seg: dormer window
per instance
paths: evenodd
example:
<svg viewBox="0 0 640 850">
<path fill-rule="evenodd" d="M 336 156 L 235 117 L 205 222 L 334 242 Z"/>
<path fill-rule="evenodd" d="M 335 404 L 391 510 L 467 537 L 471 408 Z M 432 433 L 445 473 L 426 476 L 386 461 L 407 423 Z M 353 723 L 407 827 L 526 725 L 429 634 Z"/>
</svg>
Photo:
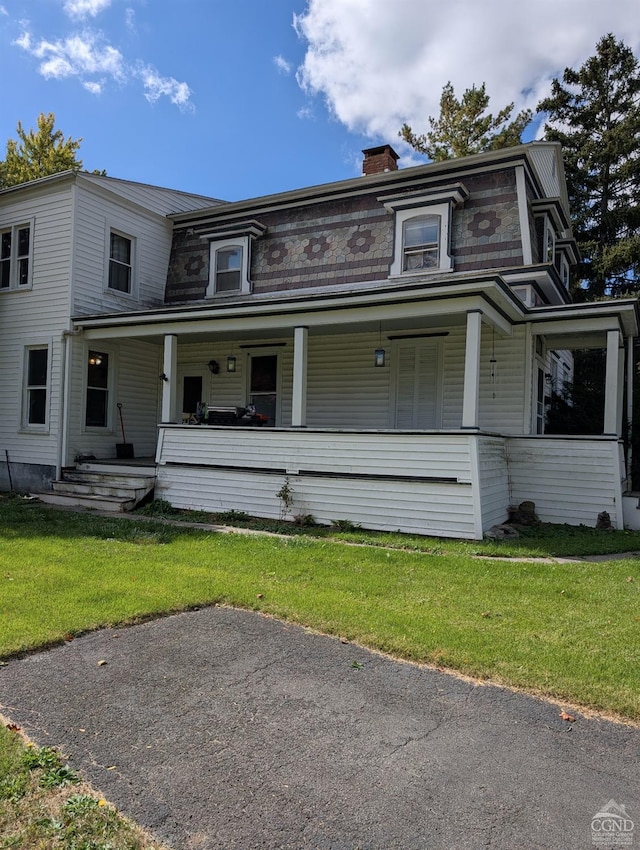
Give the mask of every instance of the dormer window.
<svg viewBox="0 0 640 850">
<path fill-rule="evenodd" d="M 466 200 L 470 194 L 460 182 L 452 185 L 436 187 L 431 191 L 383 197 L 379 198 L 387 210 L 395 215 L 395 236 L 394 257 L 389 272 L 390 276 L 431 274 L 454 269 L 450 241 L 452 209 Z"/>
<path fill-rule="evenodd" d="M 209 283 L 205 297 L 212 297 L 247 294 L 251 292 L 250 270 L 251 266 L 251 244 L 253 239 L 263 234 L 266 228 L 258 222 L 252 221 L 223 225 L 215 230 L 199 234 L 201 239 L 206 239 L 210 244 L 210 264 Z"/>
<path fill-rule="evenodd" d="M 239 292 L 241 289 L 241 281 L 243 262 L 243 246 L 229 246 L 231 247 L 218 248 L 215 253 L 215 293 L 232 292 Z"/>
<path fill-rule="evenodd" d="M 406 220 L 403 225 L 404 230 L 403 237 L 403 253 L 404 257 L 403 272 L 439 268 L 441 218 L 435 214 L 426 216 L 419 216 Z"/>
</svg>

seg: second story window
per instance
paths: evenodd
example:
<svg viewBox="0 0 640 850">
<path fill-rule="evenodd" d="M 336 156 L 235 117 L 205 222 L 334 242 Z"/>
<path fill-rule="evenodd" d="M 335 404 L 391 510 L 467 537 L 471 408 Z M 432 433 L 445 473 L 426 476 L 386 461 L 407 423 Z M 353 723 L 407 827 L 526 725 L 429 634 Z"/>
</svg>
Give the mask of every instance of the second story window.
<svg viewBox="0 0 640 850">
<path fill-rule="evenodd" d="M 0 289 L 15 289 L 29 286 L 31 282 L 31 225 L 26 224 L 6 229 L 0 231 Z"/>
<path fill-rule="evenodd" d="M 424 269 L 439 268 L 440 217 L 433 215 L 410 218 L 404 222 L 403 247 L 403 271 L 416 271 Z"/>
<path fill-rule="evenodd" d="M 267 227 L 254 220 L 230 224 L 221 224 L 214 230 L 200 233 L 200 238 L 209 242 L 209 282 L 206 292 L 206 298 L 221 296 L 245 295 L 251 293 L 251 247 L 253 240 L 264 233 Z"/>
<path fill-rule="evenodd" d="M 418 192 L 412 192 L 377 198 L 394 217 L 394 250 L 389 272 L 390 277 L 431 275 L 442 272 L 452 271 L 454 266 L 451 239 L 453 209 L 464 204 L 470 194 L 460 182 Z"/>
<path fill-rule="evenodd" d="M 108 287 L 119 292 L 132 293 L 133 247 L 133 240 L 112 230 L 110 234 L 109 265 Z"/>
<path fill-rule="evenodd" d="M 234 292 L 239 292 L 241 289 L 241 280 L 243 268 L 243 250 L 242 246 L 228 246 L 230 247 L 220 248 L 215 253 L 215 293 Z"/>
</svg>

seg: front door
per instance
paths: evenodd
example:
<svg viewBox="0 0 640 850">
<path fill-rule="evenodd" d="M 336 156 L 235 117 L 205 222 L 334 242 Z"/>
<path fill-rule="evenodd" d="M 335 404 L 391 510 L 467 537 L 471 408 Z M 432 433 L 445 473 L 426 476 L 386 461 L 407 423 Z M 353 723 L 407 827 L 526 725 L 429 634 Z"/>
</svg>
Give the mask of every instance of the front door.
<svg viewBox="0 0 640 850">
<path fill-rule="evenodd" d="M 268 417 L 267 426 L 276 426 L 277 413 L 278 354 L 255 355 L 249 354 L 249 389 L 248 393 L 249 403 L 255 406 L 256 412 Z"/>
<path fill-rule="evenodd" d="M 181 410 L 183 414 L 196 414 L 197 404 L 203 400 L 203 379 L 201 375 L 184 375 L 182 382 L 182 406 Z"/>
<path fill-rule="evenodd" d="M 399 429 L 435 429 L 441 427 L 440 356 L 441 344 L 436 340 L 413 340 L 409 342 L 398 342 L 395 356 L 396 372 L 395 427 Z"/>
</svg>

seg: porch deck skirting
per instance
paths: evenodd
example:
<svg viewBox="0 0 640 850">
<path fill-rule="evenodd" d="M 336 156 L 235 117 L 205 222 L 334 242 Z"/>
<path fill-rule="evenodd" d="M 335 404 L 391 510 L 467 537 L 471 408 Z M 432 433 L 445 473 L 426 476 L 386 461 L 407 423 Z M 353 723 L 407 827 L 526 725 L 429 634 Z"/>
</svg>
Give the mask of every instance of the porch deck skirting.
<svg viewBox="0 0 640 850">
<path fill-rule="evenodd" d="M 533 498 L 543 520 L 572 522 L 560 516 L 557 500 L 549 500 L 544 476 L 557 476 L 557 456 L 548 465 L 545 450 L 533 451 L 529 461 L 520 444 L 509 445 L 514 439 L 537 445 L 567 441 L 561 439 L 515 438 L 464 431 L 432 432 L 377 430 L 267 428 L 161 425 L 158 439 L 156 498 L 168 500 L 174 507 L 217 512 L 235 510 L 262 517 L 287 519 L 310 514 L 321 525 L 344 519 L 371 529 L 478 540 L 489 527 L 507 519 L 512 493 L 517 493 L 516 499 Z M 605 502 L 595 493 L 575 515 L 586 524 L 594 525 L 598 511 L 608 509 L 615 523 L 616 480 L 620 490 L 616 445 L 615 464 L 603 463 L 598 488 L 605 484 Z M 571 451 L 561 446 L 559 456 L 577 453 L 587 467 L 605 447 L 597 437 L 583 441 L 570 439 Z M 576 470 L 570 481 L 575 490 L 589 491 L 587 470 Z M 286 482 L 291 497 L 288 505 L 278 494 Z M 511 479 L 511 466 L 515 472 L 516 490 Z"/>
</svg>

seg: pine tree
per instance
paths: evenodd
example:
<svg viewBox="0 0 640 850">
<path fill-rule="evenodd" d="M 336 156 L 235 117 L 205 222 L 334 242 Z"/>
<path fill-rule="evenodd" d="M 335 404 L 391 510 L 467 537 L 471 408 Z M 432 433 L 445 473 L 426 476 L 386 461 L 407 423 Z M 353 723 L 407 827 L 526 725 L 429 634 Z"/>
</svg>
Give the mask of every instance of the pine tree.
<svg viewBox="0 0 640 850">
<path fill-rule="evenodd" d="M 514 119 L 510 120 L 514 107 L 513 103 L 508 104 L 495 117 L 490 113 L 486 113 L 490 99 L 484 84 L 479 88 L 473 86 L 465 91 L 459 101 L 456 97 L 452 83 L 448 82 L 443 89 L 440 101 L 440 115 L 438 119 L 429 116 L 430 129 L 426 134 L 416 135 L 407 123 L 402 126 L 398 135 L 418 152 L 427 156 L 430 160 L 441 161 L 485 151 L 494 150 L 520 144 L 522 132 L 531 120 L 533 114 L 528 110 L 521 111 Z"/>
<path fill-rule="evenodd" d="M 47 115 L 41 113 L 37 120 L 37 130 L 24 131 L 21 121 L 17 126 L 18 140 L 11 139 L 7 140 L 5 161 L 0 162 L 0 188 L 5 188 L 67 170 L 81 170 L 84 164 L 76 156 L 82 139 L 74 140 L 70 137 L 65 140 L 62 131 L 54 129 L 55 118 L 52 112 Z"/>
<path fill-rule="evenodd" d="M 553 80 L 551 94 L 538 104 L 538 111 L 546 113 L 545 139 L 560 142 L 563 149 L 574 232 L 582 257 L 578 273 L 583 298 L 594 299 L 637 292 L 639 287 L 640 249 L 640 67 L 632 51 L 609 33 L 598 42 L 595 54 L 579 70 L 565 69 L 561 81 Z"/>
</svg>

